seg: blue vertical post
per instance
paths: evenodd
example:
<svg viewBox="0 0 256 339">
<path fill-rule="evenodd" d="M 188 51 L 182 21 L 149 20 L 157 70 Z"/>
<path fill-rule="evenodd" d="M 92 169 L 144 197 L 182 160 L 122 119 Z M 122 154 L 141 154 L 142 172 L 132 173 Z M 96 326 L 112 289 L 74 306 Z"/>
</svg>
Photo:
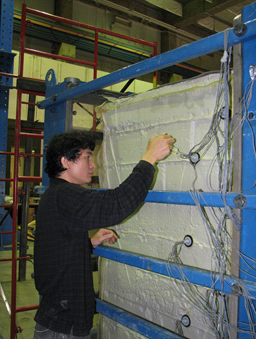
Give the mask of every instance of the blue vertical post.
<svg viewBox="0 0 256 339">
<path fill-rule="evenodd" d="M 252 99 L 248 110 L 243 113 L 247 115 L 248 121 L 244 123 L 243 130 L 242 163 L 242 191 L 248 194 L 256 194 L 256 189 L 255 185 L 256 175 L 255 142 L 253 136 L 256 132 L 256 87 L 254 86 L 252 94 Z M 256 227 L 255 223 L 256 219 L 256 209 L 244 209 L 242 212 L 242 225 L 240 243 L 240 251 L 246 256 L 255 260 L 256 256 L 256 248 L 255 244 L 256 238 Z M 252 80 L 249 71 L 250 66 L 256 65 L 256 60 L 255 56 L 256 52 L 256 47 L 255 40 L 250 40 L 242 44 L 243 68 L 243 92 L 244 94 L 248 83 Z M 251 267 L 246 264 L 244 260 L 240 260 L 240 278 L 251 281 L 256 281 L 256 275 L 255 266 L 252 261 L 247 260 Z M 248 331 L 253 330 L 249 326 L 249 321 L 244 304 L 245 299 L 241 297 L 239 301 L 238 322 L 239 325 Z M 246 22 L 256 18 L 256 3 L 243 8 L 242 21 Z M 237 338 L 252 338 L 252 334 L 239 333 Z M 252 312 L 253 322 L 254 332 L 255 330 L 255 313 Z"/>
<path fill-rule="evenodd" d="M 13 72 L 13 61 L 15 54 L 12 53 L 13 18 L 14 4 L 14 0 L 1 0 L 0 35 L 0 66 L 1 72 L 12 74 Z M 12 87 L 12 77 L 8 77 L 8 75 L 0 75 L 0 151 L 6 152 L 7 148 L 8 117 L 9 88 Z M 6 155 L 1 154 L 0 157 L 0 179 L 5 179 L 6 175 Z M 5 204 L 5 181 L 0 180 L 0 205 Z M 9 215 L 1 226 L 0 231 L 12 230 L 12 221 Z M 4 216 L 6 212 L 4 208 L 0 208 L 0 222 Z M 6 237 L 0 235 L 0 249 L 2 248 L 2 244 L 4 244 Z"/>
<path fill-rule="evenodd" d="M 49 141 L 53 135 L 62 133 L 66 131 L 66 118 L 68 113 L 67 110 L 67 101 L 64 101 L 60 103 L 53 104 L 45 109 L 44 128 L 44 148 L 46 147 Z M 46 97 L 54 97 L 59 93 L 67 90 L 67 84 L 64 82 L 58 84 L 57 77 L 55 71 L 51 69 L 47 72 L 46 79 Z M 46 189 L 49 185 L 49 179 L 47 174 L 43 170 L 42 179 L 42 186 Z M 45 168 L 45 152 L 43 152 L 43 168 Z"/>
</svg>

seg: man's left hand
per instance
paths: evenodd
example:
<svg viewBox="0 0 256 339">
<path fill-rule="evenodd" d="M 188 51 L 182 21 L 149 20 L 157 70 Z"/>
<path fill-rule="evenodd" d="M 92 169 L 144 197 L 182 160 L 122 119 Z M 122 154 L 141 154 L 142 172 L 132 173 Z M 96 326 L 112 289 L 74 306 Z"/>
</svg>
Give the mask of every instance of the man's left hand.
<svg viewBox="0 0 256 339">
<path fill-rule="evenodd" d="M 118 237 L 112 230 L 106 229 L 100 229 L 95 235 L 90 238 L 92 246 L 94 248 L 101 244 L 105 242 L 109 242 L 107 243 L 112 244 L 118 239 Z"/>
</svg>

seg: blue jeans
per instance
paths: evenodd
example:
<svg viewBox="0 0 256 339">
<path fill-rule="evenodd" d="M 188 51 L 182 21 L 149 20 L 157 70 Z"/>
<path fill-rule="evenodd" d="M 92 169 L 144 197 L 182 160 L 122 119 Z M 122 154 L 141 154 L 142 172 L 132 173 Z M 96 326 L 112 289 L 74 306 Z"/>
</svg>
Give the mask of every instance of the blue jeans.
<svg viewBox="0 0 256 339">
<path fill-rule="evenodd" d="M 85 336 L 81 337 L 75 336 L 73 335 L 73 331 L 72 329 L 70 334 L 66 334 L 55 332 L 49 329 L 48 329 L 41 325 L 37 323 L 36 324 L 34 331 L 34 338 L 32 339 L 90 339 L 90 335 Z"/>
</svg>

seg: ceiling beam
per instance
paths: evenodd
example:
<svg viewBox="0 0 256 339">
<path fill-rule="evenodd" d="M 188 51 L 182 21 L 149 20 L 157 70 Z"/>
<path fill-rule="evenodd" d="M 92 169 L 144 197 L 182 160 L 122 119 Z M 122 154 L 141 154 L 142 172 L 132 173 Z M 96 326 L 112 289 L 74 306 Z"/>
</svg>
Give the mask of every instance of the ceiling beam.
<svg viewBox="0 0 256 339">
<path fill-rule="evenodd" d="M 187 26 L 197 23 L 198 20 L 205 18 L 209 16 L 214 16 L 218 13 L 236 5 L 241 4 L 241 0 L 213 0 L 212 3 L 208 2 L 204 0 L 193 0 L 188 2 L 183 7 L 183 14 L 182 18 L 176 16 L 172 16 L 173 18 L 172 24 L 176 25 L 178 27 L 183 29 Z M 215 16 L 216 20 L 219 19 Z"/>
<path fill-rule="evenodd" d="M 174 14 L 182 17 L 182 5 L 178 2 L 174 0 L 145 0 L 148 2 L 160 8 L 170 12 Z"/>
<path fill-rule="evenodd" d="M 193 41 L 198 40 L 202 37 L 189 32 L 187 32 L 172 25 L 169 20 L 163 21 L 163 13 L 167 11 L 159 9 L 154 11 L 154 6 L 145 6 L 142 2 L 138 1 L 134 1 L 118 0 L 113 1 L 107 0 L 80 0 L 84 3 L 97 5 L 98 8 L 100 5 L 112 11 L 112 13 L 119 13 L 119 15 L 125 15 L 125 17 L 129 16 L 132 20 L 140 22 L 150 26 L 164 28 L 170 31 L 175 33 L 179 36 L 187 37 Z"/>
</svg>

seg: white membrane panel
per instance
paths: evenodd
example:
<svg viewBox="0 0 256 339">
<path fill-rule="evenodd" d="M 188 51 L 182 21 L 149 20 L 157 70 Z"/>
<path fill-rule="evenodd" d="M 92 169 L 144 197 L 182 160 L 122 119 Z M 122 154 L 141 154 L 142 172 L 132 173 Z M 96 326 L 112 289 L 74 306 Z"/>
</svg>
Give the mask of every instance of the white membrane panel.
<svg viewBox="0 0 256 339">
<path fill-rule="evenodd" d="M 219 191 L 219 169 L 216 160 L 216 148 L 214 144 L 201 154 L 201 160 L 194 168 L 187 156 L 192 147 L 199 143 L 209 130 L 214 112 L 219 78 L 219 73 L 213 73 L 182 82 L 165 86 L 107 104 L 100 107 L 104 123 L 104 137 L 100 159 L 100 183 L 102 188 L 115 188 L 129 175 L 135 165 L 144 154 L 149 138 L 160 133 L 168 133 L 176 139 L 175 148 L 171 155 L 157 164 L 157 175 L 152 190 L 187 191 L 193 189 L 205 191 Z M 107 260 L 102 260 L 100 271 L 101 281 L 101 298 L 176 333 L 184 332 L 186 338 L 215 338 L 214 334 L 205 322 L 203 305 L 198 310 L 189 298 L 183 298 L 182 283 L 177 283 L 172 279 Z M 212 246 L 207 229 L 197 207 L 154 203 L 144 203 L 135 214 L 119 225 L 113 227 L 121 238 L 112 247 L 166 260 L 175 247 L 189 234 L 193 239 L 193 244 L 190 248 L 180 244 L 179 259 L 185 265 L 211 270 L 216 270 L 216 259 L 212 254 Z M 102 316 L 103 338 L 142 338 L 126 328 Z M 189 314 L 191 326 L 187 328 L 179 324 L 183 314 Z M 212 214 L 210 208 L 206 208 L 209 219 L 215 224 L 216 216 Z M 199 288 L 199 295 L 206 295 L 205 289 Z"/>
</svg>

